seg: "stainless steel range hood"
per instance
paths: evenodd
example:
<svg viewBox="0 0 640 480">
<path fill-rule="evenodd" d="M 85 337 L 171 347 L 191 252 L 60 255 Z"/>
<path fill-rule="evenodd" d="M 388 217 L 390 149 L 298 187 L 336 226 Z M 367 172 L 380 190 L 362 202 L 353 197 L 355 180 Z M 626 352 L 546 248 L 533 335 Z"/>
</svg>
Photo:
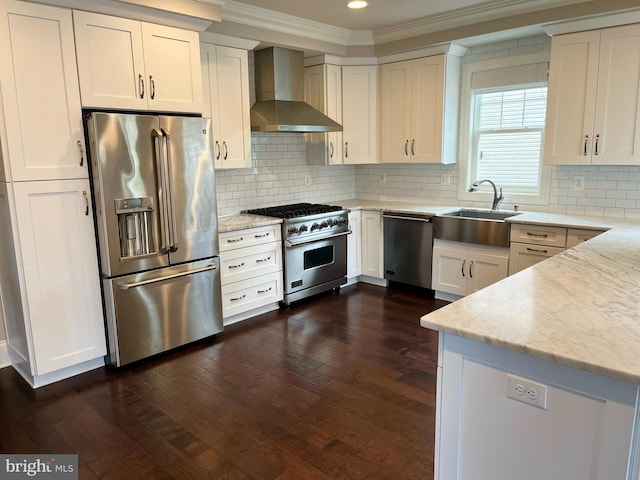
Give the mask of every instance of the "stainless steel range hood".
<svg viewBox="0 0 640 480">
<path fill-rule="evenodd" d="M 251 130 L 265 132 L 323 132 L 342 131 L 342 126 L 304 102 L 304 52 L 277 47 L 273 47 L 255 52 L 256 88 L 256 101 L 251 110 Z"/>
</svg>

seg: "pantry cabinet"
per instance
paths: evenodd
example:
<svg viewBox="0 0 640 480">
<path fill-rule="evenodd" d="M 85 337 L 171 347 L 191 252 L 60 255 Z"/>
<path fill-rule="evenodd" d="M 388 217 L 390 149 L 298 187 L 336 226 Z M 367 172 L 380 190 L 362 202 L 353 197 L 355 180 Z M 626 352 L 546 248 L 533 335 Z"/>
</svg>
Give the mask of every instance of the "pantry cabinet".
<svg viewBox="0 0 640 480">
<path fill-rule="evenodd" d="M 434 239 L 432 288 L 436 291 L 436 298 L 453 298 L 443 294 L 448 294 L 459 296 L 470 294 L 507 277 L 509 261 L 509 248 L 493 247 L 440 240 Z"/>
<path fill-rule="evenodd" d="M 455 140 L 458 103 L 457 96 L 459 84 L 460 61 L 458 57 L 443 54 L 434 56 L 386 64 L 381 66 L 381 162 L 386 163 L 455 163 Z"/>
<path fill-rule="evenodd" d="M 377 65 L 368 66 L 342 66 L 342 103 L 343 147 L 342 151 L 344 164 L 357 164 L 378 163 L 377 133 L 378 115 L 378 106 L 377 93 L 378 89 L 377 76 Z"/>
<path fill-rule="evenodd" d="M 4 168 L 0 180 L 0 281 L 7 335 L 7 346 L 11 364 L 35 388 L 103 365 L 106 346 L 93 219 L 91 208 L 73 35 L 73 24 L 71 10 L 10 0 L 0 1 L 0 88 L 2 94 L 0 140 Z"/>
<path fill-rule="evenodd" d="M 22 296 L 24 302 L 28 336 L 32 346 L 32 373 L 40 376 L 87 361 L 104 357 L 106 349 L 93 220 L 89 196 L 89 180 L 72 180 L 37 182 L 13 182 L 17 228 L 20 236 L 21 267 L 24 277 Z"/>
<path fill-rule="evenodd" d="M 323 113 L 333 120 L 342 125 L 343 121 L 342 116 L 343 99 L 342 94 L 342 66 L 327 64 L 313 65 L 306 68 L 304 76 L 305 82 L 305 102 Z M 342 144 L 343 138 L 343 131 L 338 132 L 312 133 L 305 134 L 305 140 L 308 162 L 314 164 L 343 164 L 343 158 Z"/>
<path fill-rule="evenodd" d="M 6 138 L 2 139 L 7 152 L 0 168 L 0 181 L 29 181 L 33 180 L 83 178 L 88 177 L 83 132 L 71 11 L 53 7 L 9 0 L 0 2 L 0 82 L 2 115 L 0 115 L 0 127 L 4 127 Z"/>
<path fill-rule="evenodd" d="M 198 33 L 190 31 L 87 12 L 73 11 L 81 95 L 83 107 L 89 107 L 193 113 L 202 113 L 202 84 Z"/>
<path fill-rule="evenodd" d="M 625 165 L 640 164 L 640 59 L 640 25 L 623 26 L 556 36 L 552 39 L 546 125 L 544 163 L 549 164 L 604 165 Z"/>
<path fill-rule="evenodd" d="M 212 118 L 212 137 L 214 148 L 215 169 L 251 168 L 250 102 L 249 90 L 248 54 L 246 50 L 224 46 L 202 43 L 200 47 L 201 53 L 203 94 L 204 98 L 203 116 Z"/>
</svg>

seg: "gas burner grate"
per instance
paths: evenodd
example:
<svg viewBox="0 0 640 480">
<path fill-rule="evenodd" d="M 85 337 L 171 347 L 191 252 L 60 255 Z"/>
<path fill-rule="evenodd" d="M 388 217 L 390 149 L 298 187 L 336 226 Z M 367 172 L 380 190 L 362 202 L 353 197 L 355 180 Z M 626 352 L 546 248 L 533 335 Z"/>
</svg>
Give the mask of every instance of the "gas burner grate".
<svg viewBox="0 0 640 480">
<path fill-rule="evenodd" d="M 246 210 L 244 213 L 248 213 L 287 219 L 295 218 L 338 211 L 343 210 L 340 206 L 306 203 L 293 204 Z"/>
</svg>

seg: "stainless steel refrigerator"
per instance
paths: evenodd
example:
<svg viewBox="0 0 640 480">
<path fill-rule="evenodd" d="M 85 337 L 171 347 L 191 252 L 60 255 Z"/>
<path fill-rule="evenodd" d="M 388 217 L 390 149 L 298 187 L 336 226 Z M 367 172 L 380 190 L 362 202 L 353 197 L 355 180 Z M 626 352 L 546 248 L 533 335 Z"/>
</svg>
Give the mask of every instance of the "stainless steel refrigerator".
<svg viewBox="0 0 640 480">
<path fill-rule="evenodd" d="M 85 116 L 90 151 L 92 191 L 95 208 L 110 363 L 120 366 L 220 332 L 222 328 L 222 318 L 214 163 L 209 132 L 211 120 L 197 117 L 160 116 L 94 112 Z"/>
</svg>

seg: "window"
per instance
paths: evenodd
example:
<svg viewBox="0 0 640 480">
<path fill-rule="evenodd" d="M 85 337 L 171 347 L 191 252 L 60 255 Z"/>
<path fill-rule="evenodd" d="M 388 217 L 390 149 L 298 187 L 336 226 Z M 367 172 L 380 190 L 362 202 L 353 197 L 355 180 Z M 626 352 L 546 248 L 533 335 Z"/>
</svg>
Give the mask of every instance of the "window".
<svg viewBox="0 0 640 480">
<path fill-rule="evenodd" d="M 540 188 L 542 147 L 546 107 L 547 87 L 521 88 L 486 92 L 480 91 L 473 92 L 473 102 L 474 118 L 471 143 L 472 149 L 472 159 L 470 171 L 472 179 L 489 178 L 502 187 L 506 191 L 537 194 Z"/>
<path fill-rule="evenodd" d="M 460 157 L 460 199 L 482 201 L 482 195 L 468 193 L 469 186 L 476 180 L 489 179 L 502 189 L 507 203 L 522 203 L 543 204 L 548 202 L 549 183 L 548 169 L 542 165 L 547 91 L 547 73 L 548 63 L 543 54 L 479 62 L 465 65 L 463 79 L 462 123 Z M 492 193 L 491 187 L 482 185 L 478 190 Z"/>
</svg>

